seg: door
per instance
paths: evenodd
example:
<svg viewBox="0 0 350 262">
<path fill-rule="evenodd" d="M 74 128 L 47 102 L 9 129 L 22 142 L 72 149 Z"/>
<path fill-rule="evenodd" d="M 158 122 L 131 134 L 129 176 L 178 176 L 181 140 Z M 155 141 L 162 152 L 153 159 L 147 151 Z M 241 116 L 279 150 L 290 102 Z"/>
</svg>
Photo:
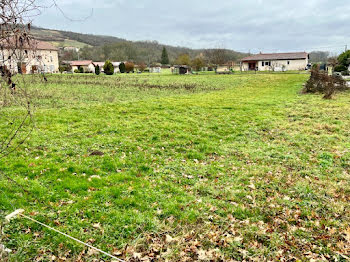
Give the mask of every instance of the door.
<svg viewBox="0 0 350 262">
<path fill-rule="evenodd" d="M 17 63 L 18 73 L 22 74 L 26 74 L 27 73 L 26 70 L 26 63 Z"/>
<path fill-rule="evenodd" d="M 23 63 L 22 62 L 21 69 L 22 74 L 27 74 L 26 65 L 27 64 Z"/>
<path fill-rule="evenodd" d="M 255 62 L 253 63 L 249 63 L 249 70 L 255 71 L 256 69 L 256 63 Z"/>
</svg>

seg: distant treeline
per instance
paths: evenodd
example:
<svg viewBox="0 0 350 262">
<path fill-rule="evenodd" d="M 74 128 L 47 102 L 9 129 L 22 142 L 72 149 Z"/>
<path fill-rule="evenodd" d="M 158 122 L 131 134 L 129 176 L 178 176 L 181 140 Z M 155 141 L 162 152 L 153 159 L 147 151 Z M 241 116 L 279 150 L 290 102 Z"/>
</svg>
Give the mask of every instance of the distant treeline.
<svg viewBox="0 0 350 262">
<path fill-rule="evenodd" d="M 164 46 L 154 41 L 140 41 L 138 42 L 124 41 L 122 42 L 111 43 L 96 47 L 85 47 L 80 50 L 80 58 L 98 61 L 112 60 L 113 61 L 132 61 L 137 63 L 142 62 L 147 64 L 160 62 L 163 48 Z M 202 57 L 210 60 L 217 49 L 205 50 L 204 49 L 198 50 L 180 47 L 165 46 L 168 54 L 170 63 L 174 63 L 179 56 L 183 54 L 188 54 L 191 58 Z M 221 49 L 222 57 L 220 62 L 237 61 L 248 54 L 245 54 L 225 49 Z"/>
<path fill-rule="evenodd" d="M 105 36 L 89 34 L 84 34 L 66 31 L 44 29 L 39 27 L 33 27 L 33 34 L 39 39 L 49 41 L 56 41 L 73 40 L 93 47 L 84 47 L 78 54 L 72 51 L 60 53 L 61 59 L 66 60 L 87 59 L 97 61 L 104 61 L 108 60 L 119 61 L 129 61 L 151 63 L 160 62 L 163 46 L 156 41 L 144 41 L 132 42 L 121 38 L 110 36 Z M 192 60 L 193 59 L 200 56 L 209 62 L 213 60 L 218 60 L 218 56 L 224 56 L 219 59 L 221 62 L 236 61 L 248 55 L 246 54 L 226 49 L 221 49 L 220 53 L 215 49 L 206 50 L 202 49 L 198 50 L 181 47 L 165 46 L 169 57 L 170 63 L 174 63 L 181 54 L 188 54 Z M 326 63 L 330 55 L 330 52 L 318 51 L 310 52 L 310 62 L 315 63 Z"/>
<path fill-rule="evenodd" d="M 330 56 L 330 52 L 326 51 L 312 51 L 314 52 L 310 52 L 310 62 L 313 63 L 327 63 L 328 60 Z"/>
<path fill-rule="evenodd" d="M 89 34 L 84 34 L 66 31 L 56 30 L 50 30 L 34 26 L 32 27 L 32 31 L 31 33 L 37 38 L 44 41 L 56 41 L 73 40 L 79 42 L 84 43 L 91 46 L 100 46 L 105 44 L 126 41 L 126 40 L 121 38 L 110 36 L 105 36 Z"/>
</svg>

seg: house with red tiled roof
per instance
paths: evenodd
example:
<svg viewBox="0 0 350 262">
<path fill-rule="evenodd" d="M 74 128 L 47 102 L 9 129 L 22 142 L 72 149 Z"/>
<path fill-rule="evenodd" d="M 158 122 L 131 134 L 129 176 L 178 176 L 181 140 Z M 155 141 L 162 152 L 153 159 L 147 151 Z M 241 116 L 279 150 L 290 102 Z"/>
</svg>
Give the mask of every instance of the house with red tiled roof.
<svg viewBox="0 0 350 262">
<path fill-rule="evenodd" d="M 241 58 L 242 68 L 243 71 L 277 71 L 300 70 L 305 70 L 309 63 L 309 54 L 305 52 L 297 52 L 293 53 L 276 53 L 264 54 L 262 53 L 246 57 L 242 59 Z"/>
<path fill-rule="evenodd" d="M 87 73 L 93 73 L 95 70 L 95 66 L 93 61 L 91 60 L 81 60 L 77 61 L 71 61 L 72 72 L 74 73 L 78 71 L 80 72 Z"/>
<path fill-rule="evenodd" d="M 14 73 L 30 74 L 31 73 L 59 73 L 59 68 L 58 49 L 50 43 L 33 39 L 31 39 L 24 43 L 20 44 L 18 39 L 14 38 L 10 38 L 6 40 L 8 41 L 3 40 L 0 44 L 0 67 L 4 67 Z"/>
</svg>

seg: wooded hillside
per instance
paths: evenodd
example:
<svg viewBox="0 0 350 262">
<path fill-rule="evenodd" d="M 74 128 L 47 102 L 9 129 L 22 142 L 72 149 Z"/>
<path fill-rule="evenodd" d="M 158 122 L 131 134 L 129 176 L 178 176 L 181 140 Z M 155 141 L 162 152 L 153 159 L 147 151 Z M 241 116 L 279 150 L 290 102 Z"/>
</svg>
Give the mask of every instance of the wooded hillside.
<svg viewBox="0 0 350 262">
<path fill-rule="evenodd" d="M 160 61 L 163 47 L 165 46 L 168 52 L 170 62 L 174 62 L 177 57 L 182 54 L 189 54 L 191 58 L 194 58 L 201 55 L 205 55 L 208 50 L 202 49 L 192 49 L 184 47 L 177 47 L 161 44 L 156 41 L 137 41 L 135 42 L 111 36 L 104 36 L 63 31 L 46 29 L 35 27 L 33 29 L 33 34 L 37 39 L 54 43 L 56 46 L 61 47 L 71 46 L 81 48 L 79 56 L 80 59 L 90 59 L 96 61 L 104 61 L 108 59 L 117 61 L 130 60 L 137 62 L 151 63 Z M 225 56 L 227 61 L 237 60 L 247 55 L 245 54 L 226 49 L 225 52 Z M 67 60 L 77 59 L 77 54 L 61 53 L 62 59 Z"/>
</svg>

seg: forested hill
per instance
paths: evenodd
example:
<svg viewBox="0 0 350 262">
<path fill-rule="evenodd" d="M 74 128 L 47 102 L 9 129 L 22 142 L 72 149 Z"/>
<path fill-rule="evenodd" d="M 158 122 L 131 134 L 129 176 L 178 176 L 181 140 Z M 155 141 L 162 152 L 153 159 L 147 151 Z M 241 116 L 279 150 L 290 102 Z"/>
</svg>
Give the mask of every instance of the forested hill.
<svg viewBox="0 0 350 262">
<path fill-rule="evenodd" d="M 34 26 L 30 32 L 39 40 L 48 41 L 52 42 L 58 46 L 71 46 L 80 48 L 86 45 L 91 46 L 99 46 L 110 43 L 114 43 L 123 41 L 127 40 L 116 37 L 97 35 L 76 33 L 74 32 L 56 30 L 46 29 Z"/>
<path fill-rule="evenodd" d="M 173 61 L 180 55 L 185 53 L 190 55 L 192 58 L 209 51 L 202 49 L 193 49 L 182 47 L 177 47 L 161 44 L 156 41 L 137 41 L 135 42 L 116 37 L 87 34 L 56 30 L 46 29 L 38 27 L 33 27 L 32 30 L 34 37 L 40 40 L 52 42 L 54 44 L 59 47 L 76 47 L 81 49 L 79 56 L 80 59 L 91 59 L 95 61 L 102 61 L 109 59 L 117 61 L 132 60 L 137 62 L 141 61 L 149 63 L 150 62 L 156 62 L 160 60 L 161 53 L 164 46 L 166 47 L 170 60 Z M 241 53 L 226 49 L 225 54 L 226 60 L 233 61 L 244 57 L 246 54 Z M 77 53 L 61 53 L 62 59 L 69 60 L 77 59 Z"/>
</svg>

